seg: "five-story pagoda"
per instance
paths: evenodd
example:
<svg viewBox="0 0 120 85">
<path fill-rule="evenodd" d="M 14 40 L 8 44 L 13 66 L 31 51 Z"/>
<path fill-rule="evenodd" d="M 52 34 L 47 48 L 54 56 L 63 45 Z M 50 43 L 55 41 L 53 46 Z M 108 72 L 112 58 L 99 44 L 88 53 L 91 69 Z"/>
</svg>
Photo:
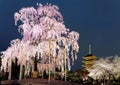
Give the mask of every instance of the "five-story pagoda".
<svg viewBox="0 0 120 85">
<path fill-rule="evenodd" d="M 82 60 L 83 64 L 84 65 L 82 65 L 84 70 L 90 69 L 96 60 L 96 56 L 91 53 L 91 45 L 89 45 L 89 51 L 88 55 L 87 55 L 83 57 L 83 62 Z"/>
</svg>

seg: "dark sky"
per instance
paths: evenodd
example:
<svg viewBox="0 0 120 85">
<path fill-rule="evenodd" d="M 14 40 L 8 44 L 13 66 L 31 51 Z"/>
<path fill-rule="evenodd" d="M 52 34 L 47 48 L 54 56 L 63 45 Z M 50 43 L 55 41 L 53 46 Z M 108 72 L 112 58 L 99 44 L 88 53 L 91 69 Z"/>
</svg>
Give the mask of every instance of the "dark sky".
<svg viewBox="0 0 120 85">
<path fill-rule="evenodd" d="M 47 3 L 51 3 L 56 5 L 60 8 L 60 12 L 62 13 L 66 27 L 67 27 L 72 30 L 74 30 L 80 33 L 80 37 L 79 41 L 80 49 L 78 57 L 78 61 L 77 59 L 76 64 L 73 68 L 77 68 L 81 67 L 82 56 L 83 56 L 87 55 L 88 51 L 88 45 L 91 44 L 92 46 L 92 53 L 98 57 L 103 57 L 112 55 L 116 55 L 116 54 L 120 55 L 120 0 L 0 0 L 0 51 L 4 50 L 8 47 L 11 40 L 18 38 L 20 38 L 20 34 L 18 33 L 17 28 L 14 24 L 14 14 L 15 12 L 20 10 L 23 7 L 33 6 L 36 7 L 36 2 L 41 3 L 45 5 Z"/>
</svg>

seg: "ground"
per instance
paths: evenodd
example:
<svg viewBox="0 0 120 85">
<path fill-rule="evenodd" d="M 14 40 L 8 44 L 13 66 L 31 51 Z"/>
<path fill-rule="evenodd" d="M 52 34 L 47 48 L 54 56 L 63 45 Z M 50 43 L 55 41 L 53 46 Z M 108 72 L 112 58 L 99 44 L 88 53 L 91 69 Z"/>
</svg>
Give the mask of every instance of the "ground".
<svg viewBox="0 0 120 85">
<path fill-rule="evenodd" d="M 51 79 L 50 84 L 48 84 L 48 80 L 47 79 L 43 79 L 39 78 L 41 79 L 29 79 L 15 80 L 9 80 L 1 81 L 1 85 L 7 85 L 5 84 L 9 85 L 82 85 L 82 84 L 70 82 L 66 82 L 61 80 L 52 80 Z"/>
</svg>

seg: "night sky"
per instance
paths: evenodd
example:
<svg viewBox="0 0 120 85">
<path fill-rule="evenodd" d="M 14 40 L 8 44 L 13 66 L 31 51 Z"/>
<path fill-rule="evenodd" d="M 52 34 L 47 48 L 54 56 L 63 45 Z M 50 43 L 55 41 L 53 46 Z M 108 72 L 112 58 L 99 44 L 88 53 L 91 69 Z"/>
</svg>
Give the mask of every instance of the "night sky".
<svg viewBox="0 0 120 85">
<path fill-rule="evenodd" d="M 98 57 L 102 57 L 113 56 L 117 54 L 120 55 L 120 0 L 0 0 L 0 51 L 6 50 L 9 45 L 10 41 L 17 38 L 21 38 L 20 33 L 18 33 L 17 28 L 18 27 L 14 25 L 14 14 L 17 10 L 17 12 L 23 7 L 29 7 L 33 6 L 36 7 L 36 2 L 41 3 L 45 5 L 47 3 L 51 3 L 57 5 L 60 9 L 59 11 L 61 12 L 64 18 L 64 23 L 66 27 L 72 30 L 76 31 L 80 33 L 80 37 L 79 41 L 80 49 L 78 56 L 78 59 L 73 67 L 73 69 L 80 68 L 81 66 L 82 57 L 88 54 L 88 45 L 91 44 L 92 46 L 92 53 Z"/>
</svg>

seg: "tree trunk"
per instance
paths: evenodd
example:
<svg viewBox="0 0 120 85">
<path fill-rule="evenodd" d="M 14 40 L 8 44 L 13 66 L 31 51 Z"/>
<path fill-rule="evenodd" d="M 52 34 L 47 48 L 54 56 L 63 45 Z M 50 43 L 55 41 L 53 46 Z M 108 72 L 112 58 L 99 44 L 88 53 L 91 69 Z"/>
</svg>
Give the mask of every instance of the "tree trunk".
<svg viewBox="0 0 120 85">
<path fill-rule="evenodd" d="M 66 48 L 65 51 L 65 57 L 64 55 L 65 59 L 64 58 L 65 61 L 65 82 L 66 80 Z"/>
<path fill-rule="evenodd" d="M 22 78 L 22 64 L 20 64 L 20 69 L 19 80 L 23 79 Z"/>
<path fill-rule="evenodd" d="M 44 71 L 42 71 L 42 78 L 45 78 L 43 77 L 44 75 Z"/>
<path fill-rule="evenodd" d="M 34 71 L 34 59 L 32 62 L 32 74 Z"/>
<path fill-rule="evenodd" d="M 10 58 L 9 69 L 9 73 L 8 80 L 12 80 L 11 79 L 12 67 L 11 68 L 12 64 L 11 60 Z"/>
<path fill-rule="evenodd" d="M 55 65 L 55 56 L 54 59 L 54 80 L 55 78 L 55 72 L 56 74 Z"/>
<path fill-rule="evenodd" d="M 26 70 L 26 66 L 24 66 L 24 80 L 26 77 L 26 72 L 27 74 Z"/>
<path fill-rule="evenodd" d="M 107 82 L 107 85 L 110 85 L 110 82 L 111 78 L 110 80 L 111 75 L 109 73 L 109 78 Z"/>
<path fill-rule="evenodd" d="M 64 70 L 64 66 L 63 59 L 63 55 L 62 57 L 62 61 L 61 72 L 61 77 L 63 80 L 64 77 L 64 73 L 63 75 Z"/>
<path fill-rule="evenodd" d="M 51 41 L 49 40 L 49 56 L 48 54 L 49 60 L 49 65 L 48 69 L 49 67 L 48 72 L 49 72 L 48 75 L 48 84 L 50 84 L 50 75 L 51 77 L 50 72 L 50 58 L 51 52 L 50 51 L 51 51 L 50 47 Z"/>
</svg>

